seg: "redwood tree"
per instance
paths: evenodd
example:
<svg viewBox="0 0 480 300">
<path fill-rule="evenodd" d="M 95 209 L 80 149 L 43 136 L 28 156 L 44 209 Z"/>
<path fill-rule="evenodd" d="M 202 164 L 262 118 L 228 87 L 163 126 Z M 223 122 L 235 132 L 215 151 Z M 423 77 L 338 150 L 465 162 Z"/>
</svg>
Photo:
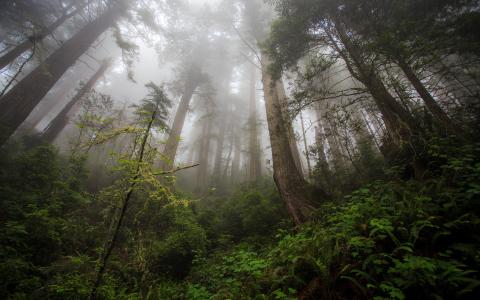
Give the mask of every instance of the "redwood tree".
<svg viewBox="0 0 480 300">
<path fill-rule="evenodd" d="M 106 11 L 93 21 L 88 24 L 70 39 L 63 44 L 42 63 L 16 85 L 6 94 L 0 100 L 0 106 L 2 109 L 0 113 L 0 126 L 3 132 L 0 138 L 0 144 L 3 144 L 15 131 L 28 116 L 35 107 L 54 85 L 59 79 L 90 47 L 100 35 L 113 25 L 122 12 L 126 9 L 127 5 L 125 1 L 118 0 L 110 4 Z"/>
</svg>

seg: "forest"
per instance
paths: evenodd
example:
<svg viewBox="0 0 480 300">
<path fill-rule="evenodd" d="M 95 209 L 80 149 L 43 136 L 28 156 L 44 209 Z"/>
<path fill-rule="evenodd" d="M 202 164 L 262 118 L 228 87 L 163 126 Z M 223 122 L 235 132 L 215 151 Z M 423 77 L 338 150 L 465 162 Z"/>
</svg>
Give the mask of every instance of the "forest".
<svg viewBox="0 0 480 300">
<path fill-rule="evenodd" d="M 280 300 L 417 299 L 421 300 L 480 299 L 480 0 L 0 0 L 0 299 L 171 300 Z"/>
</svg>

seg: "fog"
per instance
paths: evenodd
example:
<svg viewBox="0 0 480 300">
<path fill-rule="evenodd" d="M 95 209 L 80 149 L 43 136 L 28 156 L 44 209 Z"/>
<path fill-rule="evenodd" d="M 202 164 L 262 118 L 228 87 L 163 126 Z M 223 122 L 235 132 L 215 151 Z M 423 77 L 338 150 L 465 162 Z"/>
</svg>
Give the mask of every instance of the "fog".
<svg viewBox="0 0 480 300">
<path fill-rule="evenodd" d="M 48 92 L 17 131 L 17 136 L 45 131 L 77 92 L 81 82 L 86 83 L 103 60 L 111 59 L 111 65 L 94 84 L 92 88 L 96 93 L 110 97 L 114 105 L 102 114 L 108 114 L 115 110 L 124 109 L 129 116 L 134 106 L 139 104 L 148 94 L 147 84 L 151 82 L 164 87 L 173 104 L 168 115 L 168 127 L 172 126 L 182 95 L 182 77 L 189 76 L 184 71 L 191 65 L 197 66 L 203 75 L 202 83 L 198 83 L 189 103 L 188 111 L 179 138 L 179 143 L 172 168 L 197 163 L 200 159 L 199 144 L 209 138 L 208 154 L 203 158 L 208 165 L 205 175 L 212 177 L 204 183 L 214 187 L 219 182 L 212 176 L 219 159 L 224 176 L 236 177 L 230 182 L 240 182 L 248 180 L 249 169 L 248 165 L 252 155 L 250 135 L 252 121 L 255 127 L 257 154 L 262 174 L 268 176 L 272 173 L 271 154 L 259 64 L 259 34 L 269 28 L 256 28 L 245 13 L 245 4 L 241 1 L 150 1 L 133 2 L 128 14 L 117 21 L 116 25 L 102 33 L 93 45 L 77 60 Z M 69 20 L 39 45 L 31 59 L 26 53 L 3 72 L 2 80 L 7 92 L 12 87 L 7 85 L 12 73 L 19 72 L 15 80 L 21 80 L 64 40 L 73 36 L 89 18 L 95 18 L 96 8 L 94 3 L 89 9 Z M 68 123 L 53 141 L 64 151 L 70 151 L 72 138 L 78 131 L 76 121 L 83 112 L 79 101 L 68 113 Z M 304 112 L 307 139 L 309 144 L 314 142 L 313 124 L 315 119 L 312 113 Z M 186 189 L 192 189 L 196 170 L 189 170 L 179 175 L 179 182 L 185 179 Z M 272 8 L 259 1 L 254 1 L 254 9 L 265 16 L 272 14 Z M 168 131 L 155 136 L 158 151 L 162 152 L 169 135 Z M 205 97 L 200 95 L 205 88 L 210 89 L 211 108 L 205 109 Z M 201 135 L 199 128 L 207 119 L 211 122 L 208 135 Z M 297 140 L 301 140 L 300 126 L 298 118 L 293 122 Z M 251 120 L 251 97 L 254 97 L 255 110 L 255 121 Z M 8 49 L 9 37 L 1 43 L 2 48 Z M 305 149 L 302 145 L 302 159 L 305 166 Z M 95 156 L 100 154 L 94 152 L 88 155 L 96 162 Z"/>
</svg>

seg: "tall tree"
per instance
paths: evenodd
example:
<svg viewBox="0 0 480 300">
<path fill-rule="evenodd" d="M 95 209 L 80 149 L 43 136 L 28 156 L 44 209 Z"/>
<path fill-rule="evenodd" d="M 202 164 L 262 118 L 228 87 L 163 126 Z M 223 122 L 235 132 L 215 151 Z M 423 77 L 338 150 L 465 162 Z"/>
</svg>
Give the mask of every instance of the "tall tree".
<svg viewBox="0 0 480 300">
<path fill-rule="evenodd" d="M 49 124 L 44 130 L 41 134 L 41 138 L 50 143 L 54 141 L 58 135 L 65 127 L 68 123 L 69 120 L 68 115 L 71 110 L 75 104 L 79 101 L 92 89 L 99 78 L 103 75 L 110 65 L 112 61 L 106 61 L 101 64 L 99 68 L 85 84 L 83 84 L 76 94 L 65 106 L 58 114 Z"/>
<path fill-rule="evenodd" d="M 28 116 L 35 107 L 65 72 L 70 67 L 76 62 L 81 55 L 87 51 L 93 42 L 104 32 L 113 25 L 122 12 L 128 7 L 125 1 L 119 0 L 110 5 L 103 14 L 83 28 L 70 39 L 63 44 L 42 63 L 16 85 L 6 94 L 0 100 L 0 106 L 2 110 L 0 114 L 0 126 L 2 130 L 2 136 L 0 136 L 0 144 L 3 144 L 15 131 Z"/>
<path fill-rule="evenodd" d="M 267 53 L 262 53 L 261 61 L 262 69 L 262 78 L 267 116 L 267 120 L 272 151 L 274 178 L 277 187 L 285 203 L 291 217 L 295 224 L 300 224 L 310 219 L 309 215 L 312 209 L 312 203 L 306 191 L 308 185 L 296 165 L 291 145 L 291 136 L 289 135 L 288 124 L 289 121 L 284 118 L 285 115 L 282 109 L 282 99 L 283 95 L 278 93 L 278 84 L 273 78 L 268 69 L 270 62 L 269 57 Z"/>
<path fill-rule="evenodd" d="M 138 118 L 138 125 L 145 126 L 138 141 L 134 141 L 139 144 L 134 159 L 131 163 L 133 168 L 130 172 L 125 191 L 122 196 L 119 213 L 113 223 L 111 235 L 105 244 L 100 258 L 97 265 L 96 274 L 90 293 L 89 299 L 96 299 L 97 295 L 97 290 L 101 282 L 110 257 L 114 248 L 115 248 L 122 225 L 133 194 L 142 177 L 142 171 L 145 172 L 145 159 L 148 146 L 147 142 L 151 137 L 151 131 L 155 128 L 165 128 L 165 121 L 168 114 L 168 109 L 171 105 L 171 101 L 166 96 L 162 88 L 157 86 L 150 82 L 147 86 L 150 91 L 147 99 L 144 99 L 141 105 L 137 107 L 136 114 Z"/>
<path fill-rule="evenodd" d="M 5 54 L 0 57 L 0 70 L 2 69 L 12 62 L 18 57 L 33 47 L 35 43 L 41 42 L 43 39 L 51 34 L 60 26 L 66 21 L 81 12 L 86 5 L 87 4 L 83 3 L 69 12 L 74 5 L 66 7 L 62 15 L 54 22 L 50 25 L 43 29 L 39 32 L 29 37 L 25 40 L 11 49 Z"/>
<path fill-rule="evenodd" d="M 249 122 L 248 120 L 249 128 L 249 172 L 248 176 L 250 181 L 256 181 L 261 175 L 261 169 L 260 148 L 258 136 L 257 115 L 256 92 L 256 69 L 252 64 L 250 74 L 250 82 L 249 87 L 250 87 L 249 110 Z"/>
<path fill-rule="evenodd" d="M 292 123 L 292 119 L 288 112 L 288 99 L 286 95 L 284 84 L 283 83 L 283 79 L 279 78 L 275 80 L 275 85 L 276 93 L 278 97 L 283 118 L 285 122 L 286 129 L 289 137 L 289 142 L 294 161 L 299 173 L 303 176 L 303 170 L 300 155 L 300 153 L 298 149 L 298 145 L 295 133 L 293 127 Z"/>
<path fill-rule="evenodd" d="M 186 78 L 184 84 L 181 98 L 174 119 L 173 123 L 170 129 L 169 135 L 162 154 L 163 160 L 160 165 L 162 169 L 166 169 L 173 165 L 176 157 L 178 147 L 186 117 L 189 109 L 190 102 L 195 91 L 199 84 L 201 83 L 203 74 L 202 74 L 198 66 L 191 65 L 186 73 Z"/>
</svg>

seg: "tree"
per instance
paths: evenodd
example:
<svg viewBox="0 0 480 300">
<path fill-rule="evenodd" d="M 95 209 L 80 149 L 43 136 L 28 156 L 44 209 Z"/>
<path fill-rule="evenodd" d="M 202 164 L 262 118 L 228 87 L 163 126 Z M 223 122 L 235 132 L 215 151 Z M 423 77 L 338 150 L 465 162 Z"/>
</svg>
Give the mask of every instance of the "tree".
<svg viewBox="0 0 480 300">
<path fill-rule="evenodd" d="M 293 221 L 297 225 L 309 220 L 309 215 L 312 210 L 313 204 L 307 192 L 307 184 L 295 163 L 294 156 L 292 152 L 291 141 L 288 131 L 288 126 L 283 116 L 281 97 L 277 92 L 276 83 L 268 69 L 270 63 L 268 54 L 262 52 L 262 78 L 267 116 L 267 120 L 272 151 L 273 168 L 274 172 L 273 176 L 278 189 L 286 205 L 288 211 Z"/>
<path fill-rule="evenodd" d="M 48 142 L 52 143 L 58 135 L 64 128 L 68 123 L 69 119 L 68 114 L 76 103 L 87 93 L 92 89 L 97 81 L 104 73 L 107 70 L 111 63 L 110 61 L 105 61 L 86 83 L 79 89 L 77 93 L 65 106 L 58 114 L 49 124 L 44 130 L 41 134 L 41 138 Z"/>
<path fill-rule="evenodd" d="M 138 147 L 133 147 L 136 149 L 134 159 L 129 163 L 130 168 L 127 180 L 127 185 L 122 197 L 120 211 L 114 220 L 113 231 L 104 248 L 100 259 L 97 266 L 97 270 L 94 282 L 91 290 L 89 299 L 94 299 L 106 268 L 108 261 L 117 242 L 118 236 L 128 208 L 130 200 L 135 189 L 142 180 L 143 176 L 149 177 L 154 174 L 148 173 L 153 160 L 145 164 L 145 158 L 148 145 L 147 142 L 151 137 L 151 132 L 153 128 L 164 128 L 171 102 L 165 94 L 162 88 L 150 82 L 147 86 L 150 92 L 147 98 L 143 100 L 141 105 L 137 107 L 135 112 L 137 117 L 137 124 L 144 127 L 138 141 Z"/>
<path fill-rule="evenodd" d="M 250 181 L 254 181 L 258 180 L 261 176 L 261 168 L 260 147 L 258 137 L 257 114 L 256 91 L 256 69 L 252 64 L 250 67 L 251 71 L 249 88 L 250 86 L 249 105 L 249 118 L 248 122 L 249 128 L 249 172 L 248 176 Z"/>
<path fill-rule="evenodd" d="M 0 105 L 2 108 L 0 115 L 0 125 L 2 129 L 2 135 L 0 138 L 0 144 L 3 144 L 15 131 L 28 116 L 35 107 L 64 73 L 68 68 L 72 66 L 83 53 L 88 50 L 92 43 L 106 30 L 111 27 L 120 15 L 127 7 L 123 0 L 118 0 L 109 5 L 105 12 L 96 19 L 88 24 L 55 51 L 42 63 L 16 85 L 6 94 L 0 100 Z"/>
<path fill-rule="evenodd" d="M 195 91 L 199 84 L 204 80 L 203 75 L 199 67 L 191 64 L 185 72 L 185 80 L 180 101 L 178 105 L 174 120 L 169 132 L 169 135 L 162 154 L 165 160 L 161 164 L 161 168 L 166 169 L 174 164 L 181 135 L 185 121 L 189 108 L 190 102 Z"/>
<path fill-rule="evenodd" d="M 86 5 L 85 3 L 81 3 L 78 7 L 75 8 L 75 3 L 73 3 L 65 9 L 60 17 L 54 22 L 50 25 L 42 29 L 39 33 L 35 33 L 22 42 L 11 49 L 5 54 L 0 57 L 0 70 L 4 68 L 18 57 L 33 47 L 37 43 L 42 41 L 46 37 L 51 34 L 60 26 L 66 21 L 81 12 Z M 73 11 L 68 11 L 73 7 L 74 7 Z"/>
</svg>

